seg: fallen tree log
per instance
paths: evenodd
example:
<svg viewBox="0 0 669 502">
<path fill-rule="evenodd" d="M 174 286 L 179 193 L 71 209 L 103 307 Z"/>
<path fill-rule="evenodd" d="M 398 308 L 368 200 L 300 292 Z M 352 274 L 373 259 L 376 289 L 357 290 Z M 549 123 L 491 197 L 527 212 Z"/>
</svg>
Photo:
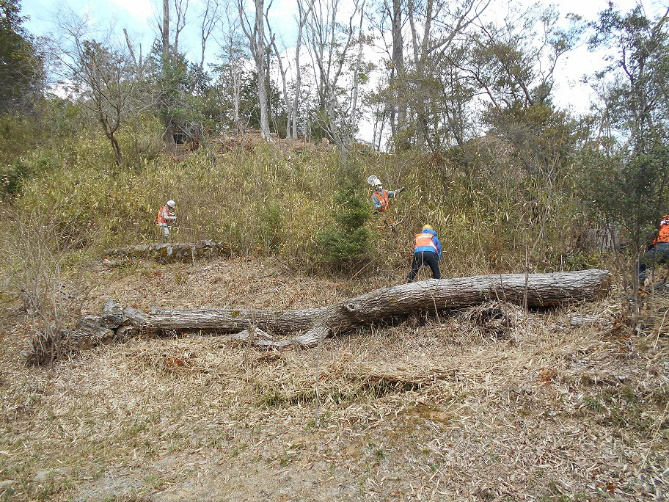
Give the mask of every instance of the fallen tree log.
<svg viewBox="0 0 669 502">
<path fill-rule="evenodd" d="M 538 274 L 516 274 L 490 275 L 425 281 L 378 289 L 340 303 L 324 307 L 283 311 L 243 309 L 151 309 L 147 314 L 131 308 L 122 308 L 112 300 L 105 302 L 101 317 L 86 316 L 73 336 L 81 343 L 85 343 L 87 331 L 97 342 L 124 340 L 142 333 L 152 336 L 162 336 L 194 331 L 234 335 L 231 339 L 261 347 L 311 346 L 328 336 L 344 333 L 356 327 L 418 312 L 438 312 L 472 306 L 493 300 L 525 305 L 531 308 L 560 306 L 572 302 L 596 300 L 606 295 L 610 284 L 609 271 L 594 269 L 581 271 Z M 300 333 L 296 338 L 278 339 L 273 335 L 290 335 Z M 106 336 L 99 336 L 102 328 Z"/>
</svg>

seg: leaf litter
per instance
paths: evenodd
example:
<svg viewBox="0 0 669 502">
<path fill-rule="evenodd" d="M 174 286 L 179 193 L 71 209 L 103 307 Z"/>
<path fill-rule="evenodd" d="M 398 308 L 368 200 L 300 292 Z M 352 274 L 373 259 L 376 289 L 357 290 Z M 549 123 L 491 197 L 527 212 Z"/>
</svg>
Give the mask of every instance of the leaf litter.
<svg viewBox="0 0 669 502">
<path fill-rule="evenodd" d="M 662 499 L 669 493 L 667 472 L 668 342 L 666 316 L 669 298 L 657 293 L 645 299 L 641 328 L 634 332 L 618 298 L 547 311 L 526 313 L 516 306 L 496 302 L 434 317 L 417 316 L 390 324 L 362 328 L 308 350 L 262 351 L 230 343 L 224 338 L 194 333 L 168 339 L 134 339 L 123 344 L 102 346 L 46 369 L 24 367 L 20 353 L 27 348 L 34 325 L 19 312 L 19 302 L 3 302 L 0 428 L 0 493 L 18 500 L 318 500 L 607 499 Z M 96 313 L 107 297 L 140 309 L 218 307 L 289 309 L 322 306 L 388 284 L 310 276 L 294 271 L 274 259 L 236 259 L 159 266 L 145 261 L 111 269 L 100 267 L 83 312 Z M 573 317 L 599 320 L 574 325 Z"/>
</svg>

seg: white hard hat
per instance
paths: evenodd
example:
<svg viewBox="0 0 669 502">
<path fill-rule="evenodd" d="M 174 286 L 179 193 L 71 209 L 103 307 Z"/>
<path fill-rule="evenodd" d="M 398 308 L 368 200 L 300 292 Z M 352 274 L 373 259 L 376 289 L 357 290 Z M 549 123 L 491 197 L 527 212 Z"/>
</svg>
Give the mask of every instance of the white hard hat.
<svg viewBox="0 0 669 502">
<path fill-rule="evenodd" d="M 174 200 L 168 200 L 166 204 L 168 207 L 172 208 L 176 207 L 174 206 L 176 205 Z"/>
<path fill-rule="evenodd" d="M 374 186 L 381 185 L 381 182 L 376 175 L 372 175 L 367 178 L 368 185 Z"/>
</svg>

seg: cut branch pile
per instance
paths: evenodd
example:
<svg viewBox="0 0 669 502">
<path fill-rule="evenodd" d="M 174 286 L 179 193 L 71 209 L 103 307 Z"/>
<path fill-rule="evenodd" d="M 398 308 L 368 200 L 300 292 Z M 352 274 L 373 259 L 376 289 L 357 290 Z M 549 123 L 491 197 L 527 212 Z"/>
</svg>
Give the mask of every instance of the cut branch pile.
<svg viewBox="0 0 669 502">
<path fill-rule="evenodd" d="M 85 316 L 74 331 L 62 334 L 54 343 L 60 343 L 58 354 L 63 353 L 62 343 L 66 344 L 70 353 L 102 343 L 125 340 L 143 333 L 152 336 L 169 336 L 184 332 L 196 331 L 231 335 L 231 340 L 263 348 L 279 348 L 288 346 L 307 347 L 315 345 L 328 336 L 340 334 L 361 326 L 421 312 L 433 313 L 477 305 L 494 300 L 532 307 L 554 307 L 577 301 L 592 301 L 606 296 L 610 283 L 610 276 L 607 270 L 594 270 L 526 275 L 520 274 L 492 275 L 425 281 L 378 289 L 333 305 L 317 308 L 281 311 L 240 309 L 152 309 L 148 314 L 130 307 L 123 308 L 111 299 L 106 301 L 100 316 Z M 34 343 L 29 363 L 42 364 L 53 359 L 54 348 L 40 335 L 40 343 Z M 274 338 L 297 334 L 291 338 Z"/>
</svg>

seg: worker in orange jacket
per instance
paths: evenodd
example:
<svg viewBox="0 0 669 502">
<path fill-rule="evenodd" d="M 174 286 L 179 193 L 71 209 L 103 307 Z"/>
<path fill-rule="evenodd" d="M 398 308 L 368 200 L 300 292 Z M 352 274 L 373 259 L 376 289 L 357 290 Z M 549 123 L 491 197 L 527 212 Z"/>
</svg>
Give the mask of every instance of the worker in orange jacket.
<svg viewBox="0 0 669 502">
<path fill-rule="evenodd" d="M 657 235 L 653 241 L 651 247 L 639 260 L 638 264 L 639 280 L 643 284 L 646 278 L 646 272 L 647 268 L 652 268 L 656 264 L 669 262 L 669 215 L 664 215 L 661 220 Z"/>
<path fill-rule="evenodd" d="M 175 200 L 168 200 L 165 205 L 161 207 L 157 215 L 156 224 L 161 228 L 164 239 L 168 239 L 170 234 L 170 224 L 176 220 L 176 216 L 174 212 L 175 206 Z"/>
<path fill-rule="evenodd" d="M 430 225 L 424 225 L 420 233 L 415 235 L 414 242 L 414 252 L 410 272 L 407 279 L 408 283 L 412 283 L 422 265 L 426 265 L 430 267 L 434 279 L 440 279 L 439 261 L 442 255 L 442 248 L 436 232 Z"/>
<path fill-rule="evenodd" d="M 385 190 L 382 185 L 380 180 L 375 176 L 373 175 L 368 178 L 368 183 L 374 187 L 374 191 L 371 198 L 374 210 L 378 213 L 383 213 L 389 209 L 389 199 L 394 198 L 400 194 L 405 188 L 400 188 L 393 191 Z"/>
</svg>

